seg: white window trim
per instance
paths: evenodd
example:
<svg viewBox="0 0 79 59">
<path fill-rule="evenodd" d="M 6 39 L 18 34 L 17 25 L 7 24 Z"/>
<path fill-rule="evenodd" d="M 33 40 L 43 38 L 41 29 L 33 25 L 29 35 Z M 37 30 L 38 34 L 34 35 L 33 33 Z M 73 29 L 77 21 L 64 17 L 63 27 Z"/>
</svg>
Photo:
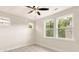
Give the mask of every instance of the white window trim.
<svg viewBox="0 0 79 59">
<path fill-rule="evenodd" d="M 69 40 L 74 40 L 73 32 L 73 28 L 74 24 L 73 21 L 74 17 L 73 19 L 73 14 L 67 14 L 67 15 L 61 16 L 56 19 L 56 24 L 57 22 L 56 28 L 57 32 L 56 30 L 57 34 L 56 33 L 57 36 L 55 37 L 59 39 L 63 39 L 66 40 L 64 39 Z M 64 38 L 58 37 L 58 23 L 59 19 L 65 17 L 69 16 L 69 15 L 72 16 L 72 39 L 68 38 Z"/>
<path fill-rule="evenodd" d="M 55 38 L 53 37 L 47 37 L 46 34 L 46 22 L 50 20 L 54 21 L 51 19 L 44 21 L 44 38 Z"/>
<path fill-rule="evenodd" d="M 57 30 L 55 31 L 54 32 L 54 37 L 47 37 L 46 34 L 46 27 L 45 29 L 46 21 L 48 20 L 44 21 L 44 38 L 54 39 L 52 38 L 56 39 L 65 40 L 74 40 L 73 30 L 74 24 L 73 22 L 74 16 L 71 12 L 71 14 L 63 15 L 65 16 L 61 16 L 57 18 L 56 17 L 54 24 L 55 22 L 54 26 L 55 25 L 54 28 L 54 30 Z M 72 17 L 72 39 L 68 38 L 62 38 L 58 37 L 58 31 L 57 27 L 58 27 L 56 24 L 57 23 L 59 22 L 57 22 L 60 17 L 65 17 L 71 15 Z"/>
</svg>

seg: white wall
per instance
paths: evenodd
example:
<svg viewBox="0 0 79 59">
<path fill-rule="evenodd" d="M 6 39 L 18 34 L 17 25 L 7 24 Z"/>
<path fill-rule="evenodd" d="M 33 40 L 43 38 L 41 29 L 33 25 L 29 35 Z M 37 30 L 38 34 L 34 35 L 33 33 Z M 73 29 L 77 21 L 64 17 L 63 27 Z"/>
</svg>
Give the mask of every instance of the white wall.
<svg viewBox="0 0 79 59">
<path fill-rule="evenodd" d="M 0 51 L 4 51 L 15 48 L 22 46 L 28 45 L 31 44 L 36 43 L 49 48 L 54 49 L 58 51 L 79 51 L 79 33 L 78 35 L 79 31 L 79 19 L 78 21 L 79 17 L 79 7 L 73 7 L 73 8 L 66 10 L 63 11 L 50 16 L 46 17 L 42 19 L 37 20 L 36 22 L 32 21 L 29 19 L 24 18 L 19 16 L 13 15 L 0 11 L 0 16 L 9 17 L 11 20 L 11 25 L 6 27 L 7 26 L 0 26 Z M 74 36 L 74 40 L 64 40 L 53 38 L 44 38 L 44 20 L 49 19 L 51 18 L 49 17 L 54 18 L 56 18 L 60 16 L 66 15 L 67 14 L 71 14 L 69 13 L 73 13 L 74 17 L 74 25 L 73 30 Z M 29 22 L 35 23 L 33 24 L 36 26 L 36 30 L 35 28 L 33 29 L 29 29 L 28 30 L 27 25 Z M 36 37 L 36 42 L 35 40 Z"/>
<path fill-rule="evenodd" d="M 36 43 L 49 48 L 54 49 L 58 51 L 79 51 L 79 7 L 75 7 L 68 9 L 55 14 L 41 19 L 38 19 L 36 22 Z M 73 34 L 74 40 L 63 40 L 55 38 L 45 38 L 44 35 L 44 20 L 52 18 L 53 19 L 54 18 L 55 19 L 60 16 L 66 15 L 67 14 L 73 14 L 74 15 L 73 20 L 74 25 L 73 30 Z"/>
<path fill-rule="evenodd" d="M 4 51 L 16 48 L 23 46 L 27 46 L 28 45 L 33 44 L 34 40 L 33 41 L 34 38 L 34 34 L 33 36 L 34 31 L 34 27 L 33 29 L 29 29 L 28 26 L 29 21 L 30 22 L 34 23 L 34 21 L 32 21 L 29 19 L 23 18 L 19 16 L 9 14 L 5 12 L 0 11 L 0 16 L 7 17 L 9 17 L 11 20 L 11 25 L 9 26 L 0 26 L 0 51 Z"/>
</svg>

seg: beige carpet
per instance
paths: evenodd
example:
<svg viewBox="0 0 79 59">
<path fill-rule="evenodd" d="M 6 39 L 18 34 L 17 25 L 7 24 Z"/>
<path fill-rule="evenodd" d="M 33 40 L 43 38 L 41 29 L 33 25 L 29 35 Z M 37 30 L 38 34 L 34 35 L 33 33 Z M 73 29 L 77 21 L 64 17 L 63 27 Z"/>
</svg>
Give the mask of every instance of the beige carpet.
<svg viewBox="0 0 79 59">
<path fill-rule="evenodd" d="M 57 51 L 51 50 L 50 49 L 37 45 L 29 45 L 31 46 L 27 46 L 15 49 L 7 51 L 8 52 L 55 52 Z"/>
</svg>

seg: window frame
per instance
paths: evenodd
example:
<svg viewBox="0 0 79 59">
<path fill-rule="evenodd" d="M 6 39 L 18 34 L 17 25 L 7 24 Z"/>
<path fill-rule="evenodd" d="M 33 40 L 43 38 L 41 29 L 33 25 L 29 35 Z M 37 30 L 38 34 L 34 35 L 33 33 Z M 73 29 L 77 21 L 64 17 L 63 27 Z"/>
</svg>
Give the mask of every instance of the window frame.
<svg viewBox="0 0 79 59">
<path fill-rule="evenodd" d="M 44 22 L 44 38 L 52 38 L 64 40 L 74 40 L 73 30 L 74 24 L 73 22 L 74 16 L 71 12 L 71 14 L 67 14 L 63 16 L 55 17 L 57 18 L 53 19 L 55 18 L 51 19 L 52 21 L 54 19 L 55 20 L 54 23 L 54 37 L 47 37 L 46 34 L 46 28 L 45 25 L 47 24 L 45 24 L 47 20 L 45 21 Z M 64 17 L 69 17 L 67 16 L 72 16 L 72 28 L 71 26 L 72 30 L 71 28 L 72 32 L 72 35 L 71 33 L 72 38 L 62 38 L 58 37 L 58 31 L 57 26 L 58 28 L 57 22 L 58 24 L 58 19 Z"/>
<path fill-rule="evenodd" d="M 73 34 L 73 28 L 74 24 L 73 23 L 73 18 L 74 20 L 73 14 L 66 14 L 68 15 L 60 16 L 56 19 L 56 29 L 55 27 L 56 31 L 57 35 L 56 33 L 57 36 L 55 37 L 59 39 L 69 40 L 73 40 L 74 39 Z M 72 30 L 72 35 L 71 33 L 72 38 L 64 38 L 58 37 L 58 22 L 60 18 L 69 17 L 67 16 L 72 16 L 72 28 L 71 26 Z"/>
<path fill-rule="evenodd" d="M 46 36 L 46 23 L 47 21 L 50 21 L 50 20 L 53 21 L 53 19 L 49 19 L 49 20 L 44 21 L 44 38 L 54 38 L 55 35 L 55 32 L 53 33 L 54 36 L 53 37 L 48 37 L 48 36 Z M 55 29 L 52 29 L 54 31 Z M 55 24 L 54 24 L 55 25 Z M 54 26 L 55 27 L 55 26 Z"/>
</svg>

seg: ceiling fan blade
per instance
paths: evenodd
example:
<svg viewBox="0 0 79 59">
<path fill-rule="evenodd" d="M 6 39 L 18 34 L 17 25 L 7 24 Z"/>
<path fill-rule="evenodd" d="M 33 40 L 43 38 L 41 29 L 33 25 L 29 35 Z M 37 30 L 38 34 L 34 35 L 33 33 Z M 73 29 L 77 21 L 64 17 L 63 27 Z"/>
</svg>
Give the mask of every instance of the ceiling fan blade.
<svg viewBox="0 0 79 59">
<path fill-rule="evenodd" d="M 49 8 L 38 8 L 38 10 L 49 10 Z"/>
<path fill-rule="evenodd" d="M 37 14 L 40 15 L 40 12 L 38 10 Z"/>
<path fill-rule="evenodd" d="M 29 14 L 31 13 L 35 10 L 33 10 L 29 12 L 27 13 Z"/>
<path fill-rule="evenodd" d="M 35 6 L 32 7 L 35 8 Z"/>
<path fill-rule="evenodd" d="M 33 9 L 34 8 L 30 6 L 26 6 L 26 7 L 31 8 Z"/>
</svg>

